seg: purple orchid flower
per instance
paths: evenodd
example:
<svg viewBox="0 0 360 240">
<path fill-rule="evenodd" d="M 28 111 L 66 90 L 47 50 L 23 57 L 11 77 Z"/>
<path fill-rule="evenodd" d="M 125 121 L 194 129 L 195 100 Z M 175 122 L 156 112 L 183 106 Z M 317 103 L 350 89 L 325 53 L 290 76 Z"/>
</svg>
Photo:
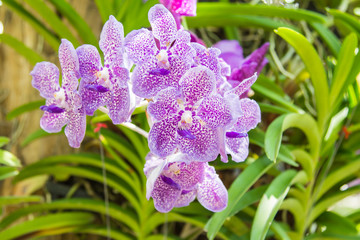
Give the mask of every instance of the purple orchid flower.
<svg viewBox="0 0 360 240">
<path fill-rule="evenodd" d="M 231 74 L 227 77 L 228 81 L 232 88 L 236 87 L 243 81 L 251 77 L 255 74 L 259 74 L 268 61 L 265 57 L 265 55 L 269 47 L 269 43 L 265 43 L 258 49 L 253 52 L 248 57 L 244 59 L 242 49 L 237 40 L 221 40 L 213 46 L 221 50 L 221 54 L 218 56 L 231 66 Z M 243 93 L 242 98 L 247 97 L 251 90 L 250 88 L 245 92 Z"/>
<path fill-rule="evenodd" d="M 173 15 L 177 25 L 177 29 L 181 29 L 181 17 L 184 16 L 196 16 L 196 14 L 197 0 L 160 0 L 160 3 L 164 5 Z"/>
<path fill-rule="evenodd" d="M 215 77 L 211 70 L 203 66 L 198 66 L 187 71 L 180 81 L 180 91 L 172 87 L 167 88 L 159 92 L 154 101 L 149 103 L 148 108 L 148 112 L 155 122 L 150 131 L 149 136 L 149 147 L 151 151 L 161 157 L 165 157 L 171 154 L 178 148 L 190 157 L 199 161 L 211 161 L 215 159 L 219 153 L 219 148 L 218 129 L 223 128 L 237 118 L 242 113 L 238 111 L 241 107 L 237 96 L 230 93 L 225 97 L 215 93 Z"/>
<path fill-rule="evenodd" d="M 157 4 L 150 9 L 148 14 L 150 23 L 152 27 L 152 31 L 145 29 L 135 30 L 128 34 L 125 39 L 125 47 L 129 57 L 136 65 L 134 69 L 132 77 L 133 85 L 133 90 L 136 95 L 146 98 L 152 98 L 161 90 L 169 86 L 179 88 L 179 80 L 192 65 L 192 59 L 195 51 L 190 47 L 190 34 L 182 30 L 177 31 L 176 23 L 172 15 L 163 5 Z"/>
<path fill-rule="evenodd" d="M 41 96 L 46 98 L 46 105 L 39 108 L 44 111 L 44 114 L 40 121 L 40 127 L 47 132 L 52 133 L 61 131 L 62 127 L 66 124 L 65 133 L 71 147 L 78 148 L 84 137 L 86 126 L 86 117 L 82 103 L 82 100 L 77 90 L 79 74 L 79 64 L 76 52 L 72 44 L 67 39 L 62 39 L 62 42 L 59 48 L 59 58 L 62 71 L 62 86 L 59 85 L 59 71 L 55 64 L 48 62 L 41 62 L 36 64 L 33 70 L 30 74 L 32 75 L 32 83 L 33 87 L 39 90 Z"/>
<path fill-rule="evenodd" d="M 147 198 L 153 197 L 155 208 L 160 212 L 168 212 L 174 207 L 182 207 L 187 206 L 197 197 L 198 201 L 207 209 L 214 212 L 219 212 L 226 208 L 228 199 L 228 194 L 226 189 L 219 177 L 216 173 L 214 168 L 206 163 L 194 161 L 190 161 L 187 156 L 180 153 L 177 153 L 164 159 L 149 153 L 144 169 L 145 174 L 147 177 Z"/>
<path fill-rule="evenodd" d="M 85 110 L 87 115 L 93 115 L 95 110 L 102 106 L 107 106 L 109 113 L 108 113 L 114 124 L 119 124 L 128 121 L 133 109 L 131 105 L 131 93 L 128 86 L 129 76 L 129 72 L 124 57 L 124 33 L 122 24 L 116 20 L 112 15 L 105 24 L 101 33 L 99 45 L 104 55 L 104 66 L 102 66 L 100 54 L 94 46 L 86 44 L 81 46 L 76 49 L 77 54 L 79 58 L 79 68 L 82 79 L 79 90 L 82 97 Z"/>
</svg>

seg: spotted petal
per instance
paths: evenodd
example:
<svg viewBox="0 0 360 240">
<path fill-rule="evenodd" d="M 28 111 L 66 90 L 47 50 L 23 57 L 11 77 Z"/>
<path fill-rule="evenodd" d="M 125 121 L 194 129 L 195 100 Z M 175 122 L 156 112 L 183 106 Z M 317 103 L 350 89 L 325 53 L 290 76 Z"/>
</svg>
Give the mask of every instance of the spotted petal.
<svg viewBox="0 0 360 240">
<path fill-rule="evenodd" d="M 173 87 L 169 87 L 159 92 L 154 99 L 154 101 L 150 102 L 147 109 L 148 113 L 156 120 L 158 121 L 164 119 L 164 118 L 176 113 L 178 111 L 179 107 L 177 100 L 179 94 L 177 90 Z"/>
<path fill-rule="evenodd" d="M 182 190 L 182 191 L 180 195 L 176 201 L 174 207 L 183 207 L 188 206 L 193 200 L 194 202 L 197 193 L 197 189 L 193 189 L 195 190 Z"/>
<path fill-rule="evenodd" d="M 79 148 L 82 141 L 85 135 L 86 125 L 86 117 L 85 112 L 83 108 L 79 108 L 69 112 L 69 122 L 67 125 L 65 129 L 65 135 L 67 136 L 68 140 L 70 146 L 74 148 Z"/>
<path fill-rule="evenodd" d="M 160 212 L 164 212 L 162 213 L 169 212 L 174 206 L 176 201 L 179 197 L 181 193 L 181 188 L 170 179 L 163 176 L 160 176 L 156 181 L 151 196 L 153 199 L 155 208 Z"/>
<path fill-rule="evenodd" d="M 47 62 L 39 62 L 41 63 L 37 63 L 31 73 L 30 73 L 32 77 L 32 86 L 38 90 L 39 90 L 41 96 L 45 98 L 52 98 L 54 93 L 60 89 L 59 82 L 59 71 L 57 67 L 53 63 Z"/>
<path fill-rule="evenodd" d="M 173 0 L 171 5 L 171 9 L 170 10 L 174 13 L 178 14 L 182 16 L 196 16 L 196 6 L 197 0 Z"/>
<path fill-rule="evenodd" d="M 60 44 L 59 51 L 59 59 L 62 71 L 62 87 L 68 90 L 73 91 L 77 89 L 78 83 L 78 78 L 80 78 L 79 67 L 79 62 L 77 54 L 72 44 L 68 40 L 64 39 L 62 39 L 62 43 Z"/>
<path fill-rule="evenodd" d="M 123 53 L 124 35 L 123 25 L 118 21 L 111 15 L 106 23 L 105 23 L 100 36 L 99 46 L 103 53 L 104 53 L 105 65 L 107 64 L 111 65 L 115 62 L 120 64 L 123 62 L 122 53 Z"/>
<path fill-rule="evenodd" d="M 95 81 L 97 77 L 96 76 L 97 73 L 102 70 L 101 59 L 100 55 L 96 47 L 93 46 L 88 44 L 86 44 L 77 48 L 76 51 L 78 56 L 79 62 L 79 69 L 82 80 L 86 80 L 87 82 L 91 82 Z"/>
<path fill-rule="evenodd" d="M 150 22 L 152 29 L 153 34 L 155 38 L 159 40 L 161 48 L 165 47 L 166 48 L 170 46 L 170 45 L 175 39 L 176 34 L 177 30 L 177 26 L 174 18 L 172 14 L 161 4 L 157 4 L 151 8 L 150 9 L 148 13 L 149 22 Z"/>
<path fill-rule="evenodd" d="M 256 64 L 258 67 L 254 70 L 259 74 L 262 69 L 265 57 L 265 55 L 269 47 L 269 43 L 266 43 L 261 46 L 261 47 L 257 49 L 253 52 L 244 60 L 243 64 L 251 63 L 256 63 Z"/>
<path fill-rule="evenodd" d="M 172 153 L 175 149 L 177 144 L 176 137 L 176 132 L 179 119 L 175 117 L 169 117 L 155 123 L 151 129 L 149 133 L 149 147 L 151 151 L 161 157 L 164 157 Z"/>
<path fill-rule="evenodd" d="M 58 113 L 54 113 L 44 112 L 44 113 L 41 119 L 40 120 L 40 125 L 43 130 L 49 133 L 53 133 L 60 132 L 63 126 L 69 122 L 67 121 L 69 121 L 67 112 Z"/>
<path fill-rule="evenodd" d="M 126 36 L 125 41 L 125 48 L 128 55 L 131 60 L 136 64 L 142 63 L 143 62 L 150 58 L 154 58 L 155 55 L 158 50 L 156 46 L 156 44 L 152 32 L 144 28 L 141 29 L 132 31 Z"/>
<path fill-rule="evenodd" d="M 179 30 L 176 35 L 176 40 L 174 44 L 170 49 L 170 52 L 174 55 L 176 55 L 188 61 L 192 62 L 192 60 L 196 53 L 194 49 L 190 46 L 191 37 L 189 33 L 183 30 Z"/>
<path fill-rule="evenodd" d="M 234 129 L 238 132 L 247 132 L 256 127 L 259 122 L 260 122 L 261 118 L 261 112 L 259 106 L 256 102 L 256 101 L 246 98 L 240 100 L 241 107 L 243 115 L 239 117 L 234 127 Z"/>
<path fill-rule="evenodd" d="M 222 126 L 224 126 L 230 123 L 232 119 L 232 114 L 230 104 L 221 96 L 217 94 L 213 96 L 205 98 L 202 102 L 198 109 L 198 111 L 197 115 L 201 117 L 201 119 L 205 121 L 210 128 L 216 128 Z"/>
<path fill-rule="evenodd" d="M 111 97 L 110 102 L 107 103 L 107 104 L 109 111 L 109 116 L 112 120 L 114 124 L 119 124 L 128 121 L 131 114 L 130 111 L 130 95 L 129 88 L 127 87 L 120 87 L 119 85 L 115 84 L 112 89 L 111 92 Z"/>
<path fill-rule="evenodd" d="M 216 212 L 222 211 L 226 208 L 228 200 L 228 194 L 226 189 L 222 182 L 216 173 L 214 168 L 212 166 L 208 166 L 204 180 L 198 186 L 198 191 L 197 198 L 200 203 L 206 208 L 211 211 Z"/>
<path fill-rule="evenodd" d="M 226 137 L 226 152 L 232 156 L 232 160 L 236 162 L 241 162 L 245 161 L 249 153 L 249 139 L 248 137 L 232 138 Z"/>
<path fill-rule="evenodd" d="M 197 161 L 206 162 L 215 160 L 219 152 L 218 140 L 216 131 L 205 125 L 200 119 L 194 118 L 192 125 L 189 130 L 195 137 L 195 139 L 191 139 L 184 137 L 179 136 L 179 142 L 181 151 Z"/>
<path fill-rule="evenodd" d="M 168 176 L 172 179 L 184 190 L 190 190 L 194 188 L 198 183 L 203 181 L 205 163 L 201 162 L 192 162 L 188 164 L 184 162 L 179 163 L 175 162 L 177 163 L 172 163 L 172 165 L 176 165 L 175 169 L 179 169 L 179 171 L 175 173 L 171 171 L 165 171 L 165 175 L 168 174 Z M 171 164 L 169 164 L 169 168 L 172 169 Z"/>
<path fill-rule="evenodd" d="M 103 92 L 94 91 L 90 89 L 85 87 L 87 85 L 92 85 L 87 83 L 86 84 L 86 80 L 82 79 L 80 83 L 79 92 L 81 96 L 82 100 L 82 103 L 86 114 L 92 116 L 97 109 L 101 106 L 104 106 L 111 98 L 111 91 Z"/>
<path fill-rule="evenodd" d="M 199 66 L 190 69 L 184 74 L 179 83 L 183 94 L 187 102 L 195 103 L 203 98 L 208 96 L 214 91 L 215 87 L 215 81 L 214 74 L 207 68 L 203 66 Z"/>
<path fill-rule="evenodd" d="M 226 92 L 225 91 L 225 96 L 230 94 L 234 94 L 240 97 L 240 96 L 248 90 L 249 90 L 252 85 L 254 84 L 257 79 L 257 73 L 254 73 L 254 75 L 244 80 L 234 88 Z"/>
</svg>

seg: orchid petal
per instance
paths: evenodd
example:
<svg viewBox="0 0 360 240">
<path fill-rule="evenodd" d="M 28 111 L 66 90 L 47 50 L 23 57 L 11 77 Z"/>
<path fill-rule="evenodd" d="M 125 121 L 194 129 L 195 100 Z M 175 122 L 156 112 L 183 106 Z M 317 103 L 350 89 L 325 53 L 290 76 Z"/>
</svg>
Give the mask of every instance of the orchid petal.
<svg viewBox="0 0 360 240">
<path fill-rule="evenodd" d="M 227 153 L 231 154 L 232 158 L 233 161 L 237 162 L 241 162 L 245 161 L 249 153 L 249 137 L 233 138 L 226 137 L 226 149 Z"/>
<path fill-rule="evenodd" d="M 178 111 L 179 107 L 177 100 L 179 94 L 177 90 L 175 88 L 169 87 L 159 92 L 154 99 L 154 101 L 150 102 L 147 109 L 148 113 L 156 120 L 158 121 L 164 119 L 164 118 L 176 113 Z"/>
<path fill-rule="evenodd" d="M 175 20 L 173 16 L 163 5 L 159 4 L 158 4 L 150 8 L 150 9 L 148 13 L 149 22 L 150 22 L 152 29 L 153 34 L 155 38 L 159 40 L 161 49 L 162 48 L 168 48 L 175 39 L 175 38 L 177 31 L 177 26 Z"/>
<path fill-rule="evenodd" d="M 211 211 L 216 212 L 222 211 L 226 208 L 228 200 L 228 194 L 226 189 L 222 182 L 216 173 L 214 168 L 212 166 L 208 166 L 206 170 L 205 177 L 203 181 L 198 185 L 198 191 L 197 198 L 200 203 L 206 208 Z"/>
<path fill-rule="evenodd" d="M 97 48 L 91 45 L 86 44 L 77 48 L 76 51 L 78 56 L 79 62 L 79 69 L 82 80 L 86 80 L 90 82 L 92 82 L 96 80 L 96 74 L 102 69 L 101 62 L 101 58 Z"/>
<path fill-rule="evenodd" d="M 59 51 L 59 59 L 62 71 L 62 87 L 67 90 L 72 91 L 76 90 L 78 85 L 78 78 L 80 78 L 79 67 L 79 62 L 77 54 L 72 44 L 68 40 L 64 39 L 62 39 L 62 43 L 60 44 Z"/>
<path fill-rule="evenodd" d="M 44 113 L 41 119 L 40 120 L 40 125 L 43 130 L 49 133 L 53 133 L 60 132 L 63 126 L 69 122 L 67 112 L 58 113 L 54 113 L 44 112 Z"/>
<path fill-rule="evenodd" d="M 180 195 L 176 201 L 174 205 L 174 207 L 183 207 L 188 206 L 193 200 L 194 202 L 197 192 L 197 190 L 195 189 L 193 190 L 189 190 L 191 191 L 186 190 L 182 190 L 181 194 Z"/>
<path fill-rule="evenodd" d="M 142 63 L 143 62 L 150 58 L 153 58 L 157 51 L 157 49 L 155 41 L 152 32 L 144 28 L 138 30 L 134 30 L 127 35 L 125 39 L 125 48 L 128 55 L 131 60 L 136 64 Z"/>
<path fill-rule="evenodd" d="M 203 66 L 200 66 L 189 69 L 183 76 L 179 82 L 182 92 L 187 102 L 195 103 L 203 98 L 208 96 L 214 91 L 215 87 L 215 81 L 214 74 L 207 68 Z"/>
<path fill-rule="evenodd" d="M 159 212 L 164 212 L 162 213 L 169 212 L 174 206 L 176 201 L 179 197 L 181 193 L 181 190 L 179 186 L 175 184 L 169 184 L 164 181 L 165 178 L 162 178 L 160 175 L 155 182 L 153 190 L 151 194 L 152 199 L 153 197 L 155 209 L 156 208 Z"/>
<path fill-rule="evenodd" d="M 240 100 L 241 107 L 243 115 L 238 118 L 236 123 L 234 126 L 235 131 L 240 132 L 247 132 L 256 127 L 257 125 L 261 120 L 261 113 L 259 105 L 253 100 L 246 98 Z"/>
<path fill-rule="evenodd" d="M 176 137 L 177 126 L 179 119 L 175 117 L 169 117 L 155 123 L 151 129 L 149 133 L 149 138 L 148 138 L 150 150 L 155 154 L 159 155 L 160 157 L 164 157 L 172 153 L 175 149 L 177 144 Z"/>
<path fill-rule="evenodd" d="M 232 89 L 226 92 L 225 91 L 225 96 L 230 94 L 234 94 L 240 97 L 240 96 L 248 90 L 249 90 L 252 85 L 254 84 L 257 79 L 257 75 L 255 72 L 254 75 L 242 81 L 239 85 Z"/>
<path fill-rule="evenodd" d="M 171 12 L 175 13 L 181 16 L 196 16 L 196 14 L 197 0 L 173 0 L 171 6 Z"/>
<path fill-rule="evenodd" d="M 169 177 L 173 180 L 180 186 L 182 190 L 190 190 L 195 188 L 196 184 L 203 181 L 205 163 L 201 162 L 194 162 L 194 161 L 188 164 L 183 162 L 179 163 L 175 163 L 169 164 L 169 168 L 170 170 L 164 171 L 164 174 Z M 176 172 L 172 171 L 169 171 L 172 169 L 178 170 Z"/>
<path fill-rule="evenodd" d="M 104 25 L 100 37 L 99 45 L 104 55 L 105 63 L 104 61 L 105 67 L 107 64 L 112 65 L 116 62 L 118 64 L 123 64 L 123 58 L 122 53 L 123 55 L 124 33 L 123 26 L 120 22 L 116 20 L 114 16 L 111 15 L 108 21 Z"/>
<path fill-rule="evenodd" d="M 57 67 L 53 63 L 47 62 L 39 62 L 41 63 L 37 63 L 31 73 L 30 73 L 32 77 L 32 86 L 37 89 L 40 93 L 41 96 L 45 98 L 52 98 L 54 93 L 60 90 L 59 81 L 59 71 Z"/>
<path fill-rule="evenodd" d="M 67 136 L 68 140 L 70 146 L 74 148 L 79 148 L 82 141 L 84 139 L 86 127 L 86 117 L 85 112 L 83 108 L 79 108 L 74 110 L 69 113 L 69 122 L 65 128 L 65 135 Z"/>
<path fill-rule="evenodd" d="M 106 104 L 109 110 L 109 116 L 112 120 L 114 124 L 119 124 L 128 121 L 131 114 L 130 111 L 130 95 L 129 88 L 127 87 L 120 87 L 119 85 L 115 84 L 112 89 L 111 92 L 112 93 L 110 101 Z"/>
</svg>

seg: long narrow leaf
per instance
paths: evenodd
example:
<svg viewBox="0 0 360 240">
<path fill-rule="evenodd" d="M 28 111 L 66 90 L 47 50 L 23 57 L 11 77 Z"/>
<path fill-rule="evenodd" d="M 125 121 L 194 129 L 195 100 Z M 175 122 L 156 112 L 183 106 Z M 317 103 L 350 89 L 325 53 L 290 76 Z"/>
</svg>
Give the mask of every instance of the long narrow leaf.
<svg viewBox="0 0 360 240">
<path fill-rule="evenodd" d="M 26 112 L 32 111 L 41 108 L 39 107 L 45 104 L 45 100 L 38 100 L 40 101 L 36 101 L 25 104 L 18 107 L 14 109 L 10 112 L 7 115 L 7 120 L 11 120 L 16 117 Z"/>
</svg>

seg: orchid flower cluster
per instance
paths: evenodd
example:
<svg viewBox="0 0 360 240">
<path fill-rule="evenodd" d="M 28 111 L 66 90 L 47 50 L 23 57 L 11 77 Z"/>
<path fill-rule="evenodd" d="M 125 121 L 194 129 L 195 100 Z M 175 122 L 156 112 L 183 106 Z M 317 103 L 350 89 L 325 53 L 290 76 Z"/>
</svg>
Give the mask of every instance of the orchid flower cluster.
<svg viewBox="0 0 360 240">
<path fill-rule="evenodd" d="M 91 45 L 83 45 L 75 49 L 69 41 L 63 39 L 59 49 L 59 57 L 62 73 L 61 88 L 59 82 L 59 70 L 54 64 L 47 62 L 38 63 L 31 72 L 33 85 L 46 100 L 46 105 L 40 108 L 45 112 L 39 124 L 46 132 L 58 132 L 66 125 L 65 130 L 70 146 L 77 148 L 85 136 L 86 115 L 93 115 L 95 110 L 101 109 L 107 113 L 115 125 L 130 121 L 132 112 L 143 98 L 148 101 L 147 111 L 150 130 L 148 137 L 150 152 L 147 157 L 144 171 L 147 178 L 147 198 L 153 198 L 155 207 L 159 212 L 168 212 L 174 207 L 185 207 L 196 198 L 206 208 L 212 211 L 222 211 L 227 205 L 227 190 L 212 166 L 208 164 L 220 155 L 223 162 L 228 162 L 228 153 L 235 162 L 244 161 L 248 154 L 249 139 L 247 132 L 256 127 L 260 120 L 260 108 L 256 102 L 248 98 L 251 85 L 256 81 L 257 75 L 267 62 L 264 57 L 269 44 L 265 44 L 245 59 L 242 54 L 242 49 L 236 41 L 221 41 L 214 47 L 207 48 L 203 45 L 193 41 L 189 32 L 179 28 L 179 23 L 164 5 L 159 4 L 152 7 L 148 14 L 151 30 L 145 28 L 132 31 L 125 38 L 122 24 L 111 15 L 101 33 L 99 45 L 104 55 L 104 66 L 97 48 Z"/>
</svg>

